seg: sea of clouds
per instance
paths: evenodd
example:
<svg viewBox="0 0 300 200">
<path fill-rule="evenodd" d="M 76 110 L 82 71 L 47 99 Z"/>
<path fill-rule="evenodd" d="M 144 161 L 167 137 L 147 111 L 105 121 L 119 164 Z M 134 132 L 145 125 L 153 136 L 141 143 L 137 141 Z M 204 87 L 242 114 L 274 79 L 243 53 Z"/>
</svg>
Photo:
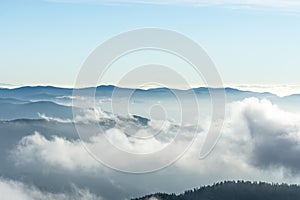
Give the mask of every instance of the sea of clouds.
<svg viewBox="0 0 300 200">
<path fill-rule="evenodd" d="M 146 140 L 140 140 L 127 134 L 123 127 L 134 126 L 136 131 L 152 132 L 162 125 L 152 122 L 143 127 L 136 119 L 128 117 L 109 118 L 109 115 L 98 112 L 97 116 L 109 124 L 102 134 L 94 136 L 89 140 L 83 141 L 78 137 L 71 138 L 59 132 L 50 135 L 45 132 L 35 130 L 20 137 L 16 141 L 12 140 L 12 145 L 7 148 L 1 144 L 1 149 L 5 158 L 2 163 L 0 186 L 1 194 L 8 196 L 12 199 L 124 199 L 158 191 L 171 192 L 180 192 L 186 189 L 223 180 L 234 180 L 238 179 L 296 183 L 300 176 L 300 160 L 298 156 L 300 152 L 300 114 L 285 111 L 267 99 L 247 98 L 243 100 L 232 102 L 227 105 L 227 111 L 221 136 L 212 152 L 205 159 L 199 159 L 199 151 L 209 125 L 209 121 L 202 121 L 200 131 L 192 145 L 187 152 L 172 165 L 157 172 L 137 175 L 127 174 L 113 170 L 95 160 L 83 146 L 88 147 L 101 146 L 103 139 L 109 139 L 115 145 L 132 153 L 152 153 L 172 142 L 171 135 L 166 135 L 177 126 L 169 123 L 161 134 L 167 137 L 152 137 Z M 89 112 L 77 119 L 84 124 L 95 123 L 96 117 Z M 49 118 L 41 113 L 42 118 L 49 123 L 54 121 L 58 127 L 63 123 L 72 125 L 73 121 Z M 187 127 L 181 134 L 185 134 L 189 138 L 191 128 Z M 176 141 L 176 147 L 182 145 L 181 141 Z M 111 159 L 122 160 L 122 157 L 115 157 Z M 106 120 L 112 120 L 114 127 Z M 151 162 L 162 162 L 159 160 L 152 160 Z M 109 154 L 110 148 L 104 153 Z"/>
</svg>

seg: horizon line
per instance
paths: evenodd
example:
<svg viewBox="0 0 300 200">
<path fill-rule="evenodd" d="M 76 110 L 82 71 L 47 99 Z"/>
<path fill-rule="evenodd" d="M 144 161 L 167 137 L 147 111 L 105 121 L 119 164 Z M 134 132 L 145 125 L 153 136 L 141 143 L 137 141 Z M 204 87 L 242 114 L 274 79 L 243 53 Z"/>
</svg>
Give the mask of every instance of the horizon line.
<svg viewBox="0 0 300 200">
<path fill-rule="evenodd" d="M 141 88 L 135 87 L 131 87 L 119 86 L 112 84 L 103 84 L 96 86 L 77 87 L 79 88 L 63 85 L 40 84 L 17 85 L 8 84 L 0 83 L 0 89 L 16 89 L 28 87 L 51 87 L 61 89 L 85 89 L 99 87 L 104 86 L 109 87 L 115 87 L 124 89 L 141 90 L 147 91 L 148 90 L 159 89 L 182 90 L 182 91 L 201 88 L 216 89 L 234 89 L 245 92 L 265 93 L 269 93 L 275 95 L 279 97 L 283 97 L 292 95 L 296 94 L 300 94 L 300 84 L 224 84 L 224 86 L 220 87 L 211 87 L 204 85 L 193 86 L 190 88 L 186 88 L 186 89 L 178 87 L 169 88 L 167 87 L 151 87 L 147 88 L 139 87 Z"/>
</svg>

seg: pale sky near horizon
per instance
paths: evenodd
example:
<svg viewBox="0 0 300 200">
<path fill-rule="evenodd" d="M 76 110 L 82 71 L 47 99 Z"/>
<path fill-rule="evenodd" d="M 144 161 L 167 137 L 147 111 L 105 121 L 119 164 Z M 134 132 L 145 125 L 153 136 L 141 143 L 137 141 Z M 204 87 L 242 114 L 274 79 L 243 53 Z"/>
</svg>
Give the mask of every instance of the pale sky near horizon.
<svg viewBox="0 0 300 200">
<path fill-rule="evenodd" d="M 204 48 L 215 64 L 225 84 L 269 84 L 300 84 L 299 76 L 300 72 L 300 1 L 288 0 L 274 0 L 265 2 L 253 0 L 246 1 L 238 0 L 218 0 L 214 1 L 200 0 L 182 0 L 176 1 L 164 0 L 160 1 L 150 0 L 141 1 L 127 0 L 106 1 L 96 0 L 54 0 L 50 1 L 36 0 L 13 0 L 0 2 L 0 23 L 1 27 L 0 38 L 0 70 L 0 83 L 19 85 L 49 85 L 72 86 L 83 62 L 97 46 L 114 35 L 134 29 L 146 27 L 155 27 L 173 30 L 181 33 L 191 38 Z"/>
</svg>

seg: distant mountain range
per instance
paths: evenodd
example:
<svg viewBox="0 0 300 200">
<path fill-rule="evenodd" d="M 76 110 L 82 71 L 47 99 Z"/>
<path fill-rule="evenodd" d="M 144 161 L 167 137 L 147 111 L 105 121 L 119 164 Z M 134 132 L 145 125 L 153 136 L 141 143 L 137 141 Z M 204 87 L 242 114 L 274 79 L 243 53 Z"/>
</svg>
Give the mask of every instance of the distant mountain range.
<svg viewBox="0 0 300 200">
<path fill-rule="evenodd" d="M 59 96 L 68 95 L 72 95 L 74 89 L 68 88 L 62 88 L 50 86 L 25 86 L 23 87 L 15 88 L 11 89 L 7 88 L 0 88 L 0 97 L 10 98 L 9 97 L 15 98 L 18 97 L 23 99 L 27 99 L 44 98 L 42 97 L 50 98 L 54 98 Z M 114 89 L 127 90 L 134 90 L 139 93 L 160 93 L 169 92 L 171 89 L 167 88 L 158 88 L 148 89 L 146 90 L 142 89 L 120 88 L 115 86 L 109 85 L 99 86 L 96 89 L 98 96 L 99 95 L 110 95 Z M 253 95 L 257 94 L 267 96 L 275 96 L 274 94 L 268 93 L 260 93 L 248 91 L 244 91 L 232 88 L 227 87 L 224 91 L 228 94 L 242 93 L 246 95 Z M 186 90 L 172 89 L 172 90 L 179 92 L 187 92 L 193 90 L 197 94 L 201 95 L 202 94 L 208 94 L 209 88 L 205 87 L 193 88 L 195 89 Z M 75 89 L 81 91 L 88 91 L 93 90 L 96 88 L 85 88 L 81 89 Z M 220 90 L 220 88 L 211 88 L 209 89 L 216 90 Z"/>
<path fill-rule="evenodd" d="M 206 186 L 196 189 L 186 191 L 183 193 L 178 195 L 174 194 L 159 193 L 148 195 L 140 198 L 132 199 L 135 200 L 300 200 L 300 185 L 275 184 L 271 184 L 262 182 L 236 181 L 228 181 L 215 184 L 211 186 Z"/>
<path fill-rule="evenodd" d="M 26 87 L 12 88 L 0 88 L 0 120 L 29 119 L 38 119 L 39 117 L 38 113 L 46 115 L 50 117 L 58 117 L 64 119 L 70 119 L 73 117 L 72 110 L 72 98 L 74 90 L 70 88 L 62 88 L 50 86 L 24 86 Z M 179 94 L 183 97 L 191 98 L 193 96 L 192 92 L 194 92 L 199 100 L 204 100 L 208 102 L 210 101 L 210 97 L 209 88 L 205 87 L 201 87 L 188 90 L 179 90 L 177 89 L 173 90 L 166 88 L 155 88 L 146 90 L 140 89 L 121 88 L 110 85 L 103 86 L 99 86 L 96 88 L 89 88 L 75 89 L 82 96 L 95 93 L 95 97 L 100 99 L 111 100 L 114 91 L 118 91 L 118 98 L 123 99 L 121 98 L 129 95 L 127 94 L 132 94 L 131 99 L 137 104 L 156 102 L 165 100 L 176 99 L 173 93 Z M 297 104 L 300 100 L 300 95 L 292 95 L 284 97 L 279 97 L 270 93 L 260 93 L 248 91 L 244 91 L 232 88 L 225 88 L 226 98 L 227 102 L 239 101 L 249 97 L 255 97 L 260 99 L 265 98 L 277 104 L 285 104 L 288 100 L 291 104 Z M 213 90 L 217 91 L 221 88 L 210 88 Z M 140 115 L 144 115 L 141 112 Z"/>
<path fill-rule="evenodd" d="M 39 117 L 38 113 L 43 114 L 47 114 L 47 116 L 52 117 L 68 118 L 72 118 L 72 108 L 68 106 L 59 105 L 59 104 L 49 101 L 28 102 L 17 99 L 9 98 L 0 98 L 0 120 L 26 119 L 35 119 L 39 118 Z"/>
</svg>

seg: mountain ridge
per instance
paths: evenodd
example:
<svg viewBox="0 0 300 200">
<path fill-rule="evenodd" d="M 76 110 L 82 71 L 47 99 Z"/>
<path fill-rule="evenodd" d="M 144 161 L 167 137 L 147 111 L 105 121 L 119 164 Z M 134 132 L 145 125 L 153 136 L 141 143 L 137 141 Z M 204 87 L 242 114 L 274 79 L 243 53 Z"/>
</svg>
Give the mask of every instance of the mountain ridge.
<svg viewBox="0 0 300 200">
<path fill-rule="evenodd" d="M 156 193 L 148 195 L 138 198 L 132 198 L 132 200 L 300 200 L 300 186 L 295 184 L 287 184 L 283 183 L 279 184 L 278 183 L 274 183 L 243 181 L 225 181 L 223 182 L 215 183 L 215 184 L 192 189 L 193 190 L 187 190 L 182 193 L 177 195 L 173 193 L 172 194 L 162 193 Z"/>
<path fill-rule="evenodd" d="M 139 91 L 153 91 L 166 90 L 187 91 L 191 90 L 198 91 L 218 90 L 223 89 L 227 92 L 248 92 L 262 94 L 275 94 L 268 92 L 255 92 L 248 90 L 242 90 L 232 87 L 223 87 L 225 88 L 219 87 L 198 87 L 187 89 L 170 88 L 164 87 L 151 88 L 147 89 L 140 88 L 120 87 L 112 85 L 100 85 L 95 87 L 75 88 L 68 88 L 52 86 L 48 85 L 49 86 L 42 86 L 39 85 L 35 86 L 23 86 L 15 88 L 0 88 L 0 93 L 4 91 L 8 91 L 12 92 L 21 91 L 21 90 L 26 91 L 35 90 L 44 91 L 46 90 L 47 92 L 52 91 L 58 90 L 63 91 L 84 90 L 94 89 L 99 90 L 103 89 L 104 90 L 111 89 L 109 90 L 118 89 L 136 90 Z"/>
</svg>

